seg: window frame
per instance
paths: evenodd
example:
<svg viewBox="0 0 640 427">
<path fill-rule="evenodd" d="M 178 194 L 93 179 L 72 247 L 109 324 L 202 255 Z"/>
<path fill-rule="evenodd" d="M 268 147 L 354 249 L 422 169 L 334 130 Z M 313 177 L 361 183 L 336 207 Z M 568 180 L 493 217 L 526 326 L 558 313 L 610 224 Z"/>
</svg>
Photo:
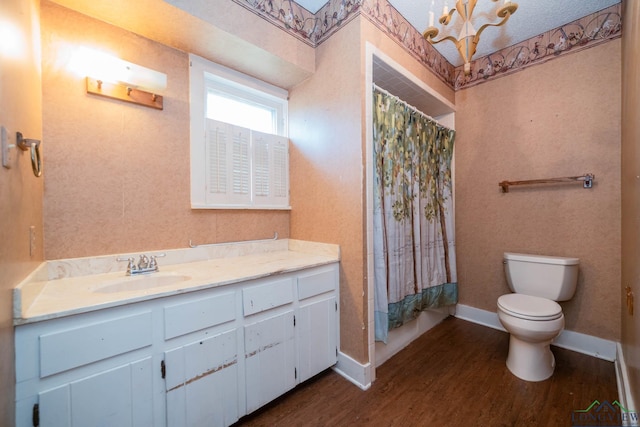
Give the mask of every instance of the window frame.
<svg viewBox="0 0 640 427">
<path fill-rule="evenodd" d="M 206 149 L 207 142 L 206 137 L 207 122 L 206 111 L 208 92 L 213 91 L 240 100 L 244 99 L 251 103 L 266 106 L 276 111 L 275 125 L 277 130 L 276 135 L 284 138 L 288 138 L 288 91 L 269 84 L 190 53 L 189 57 L 190 65 L 190 123 L 191 209 L 271 209 L 290 210 L 289 200 L 287 195 L 286 205 L 264 205 L 256 202 L 253 178 L 251 178 L 250 203 L 242 204 L 227 203 L 215 204 L 207 202 L 206 189 Z M 287 177 L 290 171 L 287 161 Z M 287 178 L 287 193 L 290 180 Z M 253 148 L 250 148 L 251 156 L 253 156 Z"/>
<path fill-rule="evenodd" d="M 237 99 L 243 98 L 255 103 L 269 106 L 277 109 L 279 116 L 276 120 L 277 135 L 288 137 L 288 91 L 239 72 L 207 60 L 191 53 L 189 57 L 190 65 L 190 101 L 192 136 L 194 129 L 201 133 L 205 127 L 204 122 L 206 115 L 207 92 L 209 88 L 213 89 L 218 92 L 230 94 Z"/>
</svg>

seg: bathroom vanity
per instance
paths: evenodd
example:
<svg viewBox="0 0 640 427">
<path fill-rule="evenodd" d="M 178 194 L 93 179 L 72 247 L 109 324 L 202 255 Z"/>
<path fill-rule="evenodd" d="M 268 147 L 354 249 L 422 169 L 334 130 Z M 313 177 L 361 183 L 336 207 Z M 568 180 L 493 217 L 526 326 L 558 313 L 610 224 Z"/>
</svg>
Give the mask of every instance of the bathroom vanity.
<svg viewBox="0 0 640 427">
<path fill-rule="evenodd" d="M 261 245 L 187 249 L 169 252 L 154 279 L 124 277 L 124 269 L 107 257 L 49 262 L 17 288 L 14 296 L 16 333 L 16 420 L 18 426 L 48 425 L 55 426 L 228 426 L 306 380 L 336 363 L 339 344 L 339 252 L 337 246 L 286 240 Z M 99 273 L 83 275 L 89 269 Z"/>
</svg>

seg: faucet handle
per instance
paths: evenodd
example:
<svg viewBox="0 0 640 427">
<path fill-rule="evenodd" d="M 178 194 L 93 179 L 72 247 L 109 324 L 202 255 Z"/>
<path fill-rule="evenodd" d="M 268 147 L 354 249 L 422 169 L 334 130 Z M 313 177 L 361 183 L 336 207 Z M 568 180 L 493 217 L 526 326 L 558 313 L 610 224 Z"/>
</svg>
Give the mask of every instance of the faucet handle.
<svg viewBox="0 0 640 427">
<path fill-rule="evenodd" d="M 160 257 L 164 257 L 167 255 L 164 253 L 160 254 L 158 254 L 150 256 L 150 260 L 148 266 L 148 268 L 153 268 L 157 269 L 157 258 Z"/>
<path fill-rule="evenodd" d="M 115 260 L 119 262 L 124 262 L 124 261 L 128 262 L 127 269 L 127 274 L 129 274 L 133 271 L 137 270 L 137 266 L 135 264 L 135 260 L 133 257 L 125 258 L 121 258 L 119 257 Z"/>
</svg>

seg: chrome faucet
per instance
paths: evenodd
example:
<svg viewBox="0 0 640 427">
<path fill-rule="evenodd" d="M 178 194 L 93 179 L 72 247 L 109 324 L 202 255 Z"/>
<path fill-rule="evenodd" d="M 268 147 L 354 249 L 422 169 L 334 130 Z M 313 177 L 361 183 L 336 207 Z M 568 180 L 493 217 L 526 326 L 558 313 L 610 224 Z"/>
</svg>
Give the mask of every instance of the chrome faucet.
<svg viewBox="0 0 640 427">
<path fill-rule="evenodd" d="M 128 262 L 126 273 L 128 276 L 140 274 L 156 272 L 159 271 L 157 261 L 157 257 L 163 257 L 167 255 L 163 253 L 160 254 L 149 256 L 142 254 L 139 258 L 138 264 L 136 265 L 134 257 L 124 258 L 117 257 L 116 261 L 121 262 L 125 261 Z"/>
<path fill-rule="evenodd" d="M 149 263 L 149 259 L 146 255 L 142 254 L 139 259 L 138 264 L 138 270 L 143 270 L 148 268 Z"/>
</svg>

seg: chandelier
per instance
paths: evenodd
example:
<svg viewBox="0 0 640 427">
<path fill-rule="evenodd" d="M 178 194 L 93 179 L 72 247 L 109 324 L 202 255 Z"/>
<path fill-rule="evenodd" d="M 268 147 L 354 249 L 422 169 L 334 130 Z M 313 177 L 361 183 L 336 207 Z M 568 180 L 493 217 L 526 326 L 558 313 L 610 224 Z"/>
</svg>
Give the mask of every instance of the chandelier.
<svg viewBox="0 0 640 427">
<path fill-rule="evenodd" d="M 474 54 L 482 32 L 489 26 L 502 26 L 517 9 L 518 5 L 508 0 L 504 0 L 504 4 L 498 8 L 496 14 L 501 20 L 496 23 L 484 23 L 477 32 L 472 24 L 472 16 L 477 0 L 456 0 L 455 7 L 449 11 L 446 0 L 442 15 L 439 19 L 439 23 L 445 26 L 449 24 L 456 10 L 462 21 L 462 27 L 459 35 L 457 39 L 452 36 L 447 36 L 435 41 L 434 39 L 440 31 L 434 27 L 434 13 L 432 9 L 429 13 L 429 27 L 424 31 L 423 37 L 433 45 L 445 40 L 453 41 L 464 62 L 464 74 L 468 76 L 471 72 L 471 61 Z M 500 0 L 490 0 L 496 2 Z"/>
</svg>

